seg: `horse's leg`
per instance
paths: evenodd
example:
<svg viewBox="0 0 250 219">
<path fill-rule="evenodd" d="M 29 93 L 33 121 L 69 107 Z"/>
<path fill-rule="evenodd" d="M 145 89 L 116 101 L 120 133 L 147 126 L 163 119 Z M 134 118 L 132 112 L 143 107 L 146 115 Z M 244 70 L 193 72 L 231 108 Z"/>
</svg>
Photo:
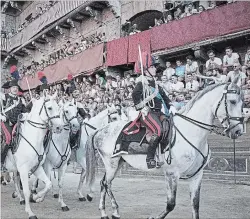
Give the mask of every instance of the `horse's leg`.
<svg viewBox="0 0 250 219">
<path fill-rule="evenodd" d="M 190 195 L 192 210 L 192 214 L 194 219 L 199 219 L 199 210 L 200 192 L 201 184 L 203 173 L 203 171 L 201 171 L 198 175 L 194 176 L 196 177 L 190 181 L 189 188 L 190 186 Z"/>
<path fill-rule="evenodd" d="M 42 202 L 43 201 L 46 194 L 51 188 L 52 187 L 52 183 L 51 182 L 47 176 L 42 166 L 39 166 L 35 172 L 34 173 L 34 174 L 37 178 L 45 183 L 45 185 L 44 189 L 37 193 L 38 194 L 33 194 L 33 197 L 34 201 L 38 202 Z"/>
<path fill-rule="evenodd" d="M 166 210 L 164 210 L 161 214 L 157 216 L 157 219 L 164 219 L 174 208 L 176 204 L 176 198 L 177 188 L 178 180 L 179 178 L 177 174 L 173 173 L 166 173 L 165 178 L 166 178 L 167 190 L 167 205 Z"/>
<path fill-rule="evenodd" d="M 101 182 L 101 192 L 104 188 L 105 190 L 105 194 L 103 191 L 103 201 L 101 198 L 100 205 L 100 210 L 104 212 L 105 212 L 105 200 L 106 192 L 109 196 L 111 201 L 111 205 L 113 210 L 112 218 L 116 219 L 120 218 L 119 211 L 119 207 L 112 192 L 111 187 L 111 183 L 112 181 L 115 177 L 119 169 L 122 167 L 123 161 L 122 159 L 118 159 L 117 162 L 114 160 L 111 165 L 109 165 L 108 169 L 106 165 L 106 173 L 104 177 Z"/>
<path fill-rule="evenodd" d="M 36 194 L 37 193 L 36 188 L 37 190 L 39 180 L 36 178 L 33 182 L 31 192 L 32 194 Z"/>
<path fill-rule="evenodd" d="M 33 212 L 32 211 L 30 207 L 30 193 L 28 177 L 28 168 L 26 166 L 22 166 L 22 167 L 18 169 L 20 176 L 23 188 L 23 192 L 25 200 L 25 210 L 28 214 L 29 215 L 29 219 L 37 219 L 37 218 Z"/>
<path fill-rule="evenodd" d="M 15 196 L 13 192 L 12 197 L 14 198 L 18 197 L 20 201 L 21 206 L 22 205 L 25 204 L 25 201 L 21 194 L 20 189 L 21 191 L 20 186 L 20 178 L 18 174 L 17 175 L 17 171 L 14 171 L 13 173 L 13 177 L 15 188 L 16 192 L 15 190 Z"/>
<path fill-rule="evenodd" d="M 82 170 L 80 178 L 78 187 L 77 192 L 79 196 L 79 201 L 86 201 L 86 199 L 82 193 L 82 190 L 84 181 L 86 174 L 85 170 L 82 168 Z"/>
<path fill-rule="evenodd" d="M 65 174 L 67 167 L 67 161 L 65 164 L 61 166 L 58 170 L 58 179 L 59 193 L 59 197 L 58 201 L 61 205 L 61 207 L 63 211 L 67 211 L 69 210 L 68 206 L 64 203 L 63 198 L 62 192 L 63 182 Z"/>
</svg>

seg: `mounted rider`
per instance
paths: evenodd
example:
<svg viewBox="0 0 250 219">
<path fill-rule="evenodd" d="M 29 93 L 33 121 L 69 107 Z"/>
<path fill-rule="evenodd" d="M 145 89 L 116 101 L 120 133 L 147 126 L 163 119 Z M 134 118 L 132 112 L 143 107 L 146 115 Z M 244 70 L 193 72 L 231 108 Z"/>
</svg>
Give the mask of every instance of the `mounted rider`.
<svg viewBox="0 0 250 219">
<path fill-rule="evenodd" d="M 142 126 L 146 127 L 147 132 L 151 133 L 151 138 L 150 138 L 146 161 L 148 169 L 155 168 L 157 164 L 154 158 L 156 150 L 160 142 L 161 143 L 165 143 L 164 140 L 166 140 L 169 130 L 173 127 L 169 127 L 169 118 L 166 114 L 172 113 L 174 115 L 176 111 L 175 107 L 172 105 L 170 100 L 167 96 L 162 87 L 157 84 L 154 78 L 156 74 L 156 69 L 154 61 L 151 56 L 146 53 L 142 53 L 143 73 L 146 75 L 142 75 L 137 79 L 137 83 L 132 93 L 132 97 L 136 110 L 141 112 L 140 113 L 137 119 Z M 141 71 L 137 62 L 135 65 L 135 72 L 139 73 Z M 119 151 L 118 154 L 128 154 L 128 151 Z M 165 114 L 161 112 L 162 108 L 162 104 L 164 106 Z M 117 156 L 115 153 L 113 157 Z"/>
<path fill-rule="evenodd" d="M 1 154 L 1 169 L 4 170 L 6 169 L 3 166 L 9 149 L 11 148 L 12 144 L 12 132 L 15 125 L 17 124 L 18 120 L 20 114 L 25 113 L 29 110 L 25 107 L 25 101 L 22 97 L 18 96 L 18 92 L 23 92 L 19 85 L 18 84 L 18 79 L 14 79 L 10 81 L 5 83 L 1 88 L 10 89 L 10 93 L 2 94 L 1 97 L 1 127 L 4 133 L 6 139 L 6 143 L 2 149 Z"/>
</svg>

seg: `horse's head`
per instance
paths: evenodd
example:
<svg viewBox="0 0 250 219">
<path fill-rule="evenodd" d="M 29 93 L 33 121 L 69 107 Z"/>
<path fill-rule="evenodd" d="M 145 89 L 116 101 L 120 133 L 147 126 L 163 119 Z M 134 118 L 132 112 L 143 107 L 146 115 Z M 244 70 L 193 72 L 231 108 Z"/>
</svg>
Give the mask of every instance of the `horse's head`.
<svg viewBox="0 0 250 219">
<path fill-rule="evenodd" d="M 59 111 L 59 107 L 56 101 L 57 93 L 56 93 L 52 96 L 48 95 L 45 91 L 44 94 L 44 95 L 41 99 L 37 100 L 38 104 L 40 108 L 39 111 L 39 115 L 42 121 L 46 124 L 48 124 L 50 129 L 52 129 L 53 132 L 60 133 L 62 130 L 63 124 L 61 118 L 60 120 Z M 35 106 L 34 106 L 32 107 L 37 107 Z"/>
<path fill-rule="evenodd" d="M 231 84 L 226 84 L 222 95 L 220 99 L 214 106 L 214 114 L 219 120 L 225 129 L 225 132 L 229 138 L 235 139 L 241 135 L 242 135 L 243 131 L 243 121 L 244 119 L 242 114 L 243 100 L 243 96 L 240 88 L 234 83 L 238 80 L 234 80 Z"/>
<path fill-rule="evenodd" d="M 72 132 L 75 133 L 79 130 L 80 126 L 79 122 L 77 118 L 77 112 L 78 114 L 77 105 L 76 106 L 75 102 L 73 98 L 72 101 L 66 101 L 66 103 L 64 99 L 61 100 L 63 101 L 62 112 L 63 120 L 65 123 L 70 125 L 71 129 Z"/>
</svg>

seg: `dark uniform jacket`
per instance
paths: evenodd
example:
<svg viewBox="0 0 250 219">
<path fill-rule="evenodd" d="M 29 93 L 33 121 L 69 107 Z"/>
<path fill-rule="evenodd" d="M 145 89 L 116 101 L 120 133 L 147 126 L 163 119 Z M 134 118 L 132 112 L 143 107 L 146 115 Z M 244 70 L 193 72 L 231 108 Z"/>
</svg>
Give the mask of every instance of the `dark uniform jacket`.
<svg viewBox="0 0 250 219">
<path fill-rule="evenodd" d="M 6 112 L 5 113 L 7 120 L 8 122 L 9 120 L 12 124 L 16 124 L 18 119 L 18 116 L 22 113 L 26 113 L 27 111 L 25 106 L 21 98 L 22 97 L 16 96 L 14 98 L 14 96 L 7 94 L 5 94 L 5 100 L 3 100 L 3 104 L 4 110 L 8 108 L 14 104 L 15 104 L 16 101 L 19 101 L 17 105 L 13 108 Z"/>
<path fill-rule="evenodd" d="M 142 83 L 141 81 L 137 83 L 132 93 L 132 95 L 133 101 L 135 105 L 139 104 L 142 100 L 143 102 L 143 88 Z M 171 101 L 167 96 L 162 87 L 158 86 L 159 92 L 168 109 L 170 108 L 170 103 Z M 161 110 L 162 106 L 162 102 L 159 98 L 155 97 L 154 100 L 155 105 L 154 109 Z M 153 80 L 148 80 L 149 86 L 155 88 L 155 81 Z M 146 104 L 147 106 L 149 105 L 147 104 Z M 141 109 L 136 109 L 139 110 Z"/>
</svg>

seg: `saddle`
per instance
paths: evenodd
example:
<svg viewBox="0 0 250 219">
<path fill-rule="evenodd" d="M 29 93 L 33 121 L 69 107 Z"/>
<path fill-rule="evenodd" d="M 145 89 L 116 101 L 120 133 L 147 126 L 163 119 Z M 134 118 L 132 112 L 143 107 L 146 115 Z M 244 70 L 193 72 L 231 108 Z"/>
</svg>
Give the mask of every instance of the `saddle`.
<svg viewBox="0 0 250 219">
<path fill-rule="evenodd" d="M 139 116 L 133 121 L 126 124 L 120 133 L 117 139 L 115 151 L 127 151 L 129 155 L 130 154 L 147 154 L 150 139 L 152 135 L 152 133 L 147 131 L 146 127 L 142 126 L 139 120 L 140 120 L 141 114 L 139 114 Z M 167 149 L 168 145 L 171 140 L 172 136 L 170 129 L 172 128 L 171 122 L 169 120 L 168 125 L 168 132 L 164 139 L 161 139 L 160 146 L 159 144 L 160 149 L 160 153 L 164 153 Z"/>
</svg>

